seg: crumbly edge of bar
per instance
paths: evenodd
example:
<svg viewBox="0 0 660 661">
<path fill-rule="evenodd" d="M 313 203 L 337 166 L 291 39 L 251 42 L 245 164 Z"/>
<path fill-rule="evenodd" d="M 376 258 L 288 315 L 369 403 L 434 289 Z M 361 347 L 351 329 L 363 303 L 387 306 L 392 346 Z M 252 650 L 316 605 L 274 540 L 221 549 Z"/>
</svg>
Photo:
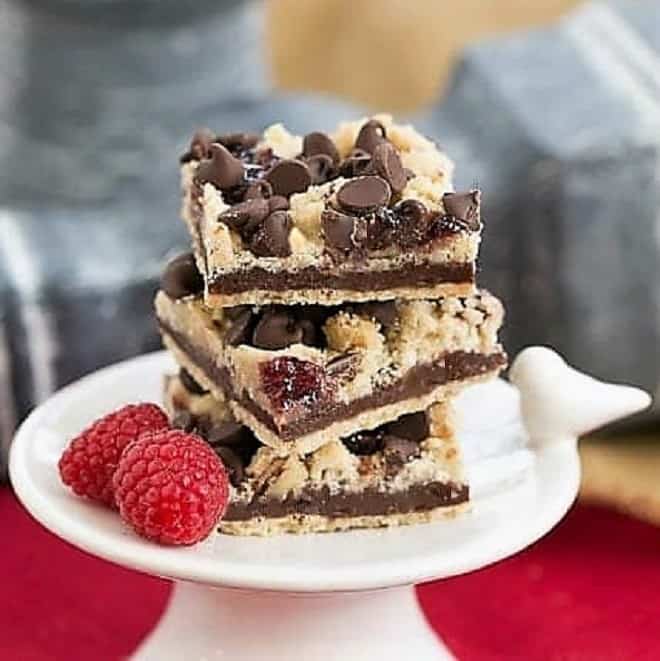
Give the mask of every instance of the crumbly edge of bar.
<svg viewBox="0 0 660 661">
<path fill-rule="evenodd" d="M 283 455 L 293 453 L 306 454 L 315 450 L 331 439 L 345 437 L 363 430 L 370 430 L 394 420 L 406 414 L 424 410 L 435 403 L 451 399 L 467 386 L 490 380 L 496 377 L 500 370 L 498 369 L 464 380 L 441 385 L 422 397 L 411 398 L 376 408 L 369 409 L 349 418 L 334 423 L 321 430 L 300 437 L 292 441 L 284 441 L 262 423 L 251 413 L 235 401 L 230 401 L 229 406 L 235 418 L 250 428 L 260 441 Z M 224 400 L 225 394 L 178 346 L 167 334 L 163 334 L 163 340 L 166 347 L 172 354 L 178 365 L 184 368 L 206 389 L 217 399 Z"/>
<path fill-rule="evenodd" d="M 284 265 L 286 269 L 313 265 L 324 254 L 324 244 L 321 234 L 321 215 L 328 201 L 333 200 L 337 189 L 346 179 L 336 179 L 321 185 L 311 186 L 307 191 L 292 195 L 290 215 L 293 224 L 289 241 L 292 253 L 290 257 L 278 259 L 257 257 L 245 248 L 239 233 L 217 220 L 219 215 L 229 208 L 220 191 L 207 182 L 199 191 L 194 180 L 198 161 L 183 163 L 181 170 L 182 209 L 181 214 L 192 236 L 201 270 L 208 275 L 228 267 L 256 265 L 267 268 L 269 264 Z M 443 211 L 443 194 L 454 190 L 451 181 L 453 163 L 434 143 L 420 134 L 411 126 L 396 125 L 388 114 L 373 117 L 385 126 L 390 140 L 399 151 L 404 166 L 415 174 L 401 194 L 401 199 L 419 200 L 431 211 Z M 430 251 L 429 258 L 433 261 L 474 261 L 478 250 L 479 234 L 462 232 L 453 237 L 447 237 L 435 244 Z M 302 151 L 302 138 L 291 134 L 280 124 L 265 129 L 260 146 L 272 149 L 274 154 L 282 158 L 292 158 Z M 342 157 L 346 156 L 352 147 L 348 147 L 346 140 L 355 139 L 366 118 L 342 123 L 332 137 Z M 401 253 L 393 248 L 390 252 L 394 258 Z"/>
<path fill-rule="evenodd" d="M 350 517 L 328 517 L 320 515 L 293 514 L 284 517 L 274 518 L 258 517 L 242 521 L 221 521 L 218 529 L 220 533 L 241 536 L 270 536 L 284 534 L 299 534 L 346 531 L 352 529 L 385 528 L 431 522 L 451 518 L 469 512 L 471 504 L 468 502 L 460 504 L 435 508 L 424 512 L 398 513 L 383 515 L 370 515 Z"/>
<path fill-rule="evenodd" d="M 400 301 L 396 303 L 399 322 L 389 330 L 383 328 L 376 320 L 344 311 L 334 312 L 323 326 L 328 345 L 325 349 L 299 344 L 276 351 L 267 351 L 247 345 L 233 347 L 223 344 L 227 321 L 222 310 L 211 311 L 198 301 L 173 301 L 160 291 L 155 302 L 157 315 L 162 324 L 186 338 L 187 343 L 197 348 L 217 364 L 230 370 L 234 392 L 244 392 L 265 411 L 271 408 L 261 388 L 260 365 L 265 361 L 285 356 L 315 363 L 323 368 L 331 358 L 351 353 L 354 363 L 354 376 L 339 383 L 333 399 L 338 402 L 345 402 L 365 396 L 398 380 L 416 365 L 432 362 L 449 352 L 460 351 L 488 354 L 501 351 L 496 337 L 504 315 L 502 305 L 496 298 L 486 292 L 462 299 L 450 297 L 426 301 Z"/>
<path fill-rule="evenodd" d="M 414 300 L 421 299 L 431 299 L 449 296 L 457 296 L 461 297 L 473 295 L 477 290 L 475 283 L 441 283 L 431 287 L 405 287 L 395 288 L 379 291 L 362 291 L 338 289 L 307 289 L 282 291 L 266 290 L 254 290 L 232 294 L 217 294 L 207 291 L 205 295 L 205 303 L 212 308 L 230 307 L 247 304 L 258 305 L 280 304 L 284 305 L 307 304 L 336 305 L 352 302 L 386 301 L 396 299 Z"/>
</svg>

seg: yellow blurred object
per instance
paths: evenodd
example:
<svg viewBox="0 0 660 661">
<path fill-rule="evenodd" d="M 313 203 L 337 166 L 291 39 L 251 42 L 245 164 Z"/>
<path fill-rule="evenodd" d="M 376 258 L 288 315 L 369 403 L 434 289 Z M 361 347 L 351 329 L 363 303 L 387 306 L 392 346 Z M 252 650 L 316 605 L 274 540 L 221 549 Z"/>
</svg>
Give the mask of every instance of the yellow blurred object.
<svg viewBox="0 0 660 661">
<path fill-rule="evenodd" d="M 660 445 L 657 437 L 641 436 L 637 437 L 631 436 L 617 439 L 586 438 L 582 441 L 580 447 L 583 475 L 580 498 L 584 502 L 604 505 L 660 526 Z"/>
<path fill-rule="evenodd" d="M 578 3 L 577 0 L 545 0 L 538 2 L 523 0 L 465 0 L 459 3 L 447 3 L 434 0 L 268 0 L 267 38 L 273 77 L 278 88 L 289 90 L 306 90 L 333 93 L 374 108 L 396 111 L 412 111 L 434 99 L 447 81 L 455 56 L 465 44 L 495 33 L 547 23 Z"/>
</svg>

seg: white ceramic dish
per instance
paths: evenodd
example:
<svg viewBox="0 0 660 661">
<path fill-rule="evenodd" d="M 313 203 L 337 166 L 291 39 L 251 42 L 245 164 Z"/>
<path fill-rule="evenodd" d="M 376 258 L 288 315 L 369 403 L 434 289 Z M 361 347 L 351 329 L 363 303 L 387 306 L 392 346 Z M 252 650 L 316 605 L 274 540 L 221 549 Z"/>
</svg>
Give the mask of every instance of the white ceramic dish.
<svg viewBox="0 0 660 661">
<path fill-rule="evenodd" d="M 550 350 L 537 348 L 524 351 L 512 369 L 514 380 L 523 385 L 522 410 L 526 428 L 536 430 L 538 438 L 527 439 L 521 423 L 518 391 L 501 380 L 466 391 L 459 404 L 464 421 L 461 433 L 472 486 L 473 512 L 451 521 L 393 529 L 304 536 L 284 536 L 262 539 L 217 535 L 192 548 L 164 548 L 140 539 L 124 526 L 117 515 L 73 496 L 59 481 L 56 464 L 67 439 L 93 419 L 127 402 L 160 400 L 163 374 L 174 368 L 165 353 L 152 354 L 106 368 L 63 389 L 31 414 L 16 435 L 10 458 L 11 479 L 18 496 L 35 518 L 58 536 L 95 555 L 137 570 L 180 580 L 164 619 L 134 656 L 138 659 L 355 659 L 446 658 L 448 654 L 428 628 L 416 605 L 412 584 L 471 571 L 518 552 L 550 530 L 563 516 L 576 496 L 580 475 L 575 436 L 592 426 L 645 407 L 649 397 L 633 388 L 601 384 L 570 369 Z M 558 377 L 563 384 L 561 397 L 555 398 Z M 313 599 L 300 599 L 300 593 L 315 595 Z M 580 406 L 581 398 L 592 403 Z"/>
</svg>

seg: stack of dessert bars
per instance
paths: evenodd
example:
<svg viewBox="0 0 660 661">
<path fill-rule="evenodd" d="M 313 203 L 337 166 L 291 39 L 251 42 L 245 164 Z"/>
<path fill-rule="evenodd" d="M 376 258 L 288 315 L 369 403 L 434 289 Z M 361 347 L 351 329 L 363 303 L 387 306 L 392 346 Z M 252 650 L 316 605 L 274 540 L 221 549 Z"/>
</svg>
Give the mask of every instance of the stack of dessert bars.
<svg viewBox="0 0 660 661">
<path fill-rule="evenodd" d="M 224 533 L 259 535 L 329 531 L 425 522 L 463 509 L 470 499 L 456 440 L 452 400 L 465 386 L 497 376 L 507 362 L 496 336 L 504 313 L 497 298 L 474 286 L 481 227 L 479 191 L 454 192 L 451 184 L 452 164 L 436 145 L 409 126 L 396 125 L 388 115 L 341 124 L 333 134 L 314 132 L 301 137 L 276 124 L 259 135 L 248 133 L 220 135 L 198 130 L 181 162 L 183 217 L 191 235 L 193 251 L 168 263 L 155 304 L 162 338 L 181 370 L 165 380 L 165 402 L 175 425 L 198 433 L 212 445 L 227 467 L 232 485 L 230 505 L 218 528 Z"/>
</svg>

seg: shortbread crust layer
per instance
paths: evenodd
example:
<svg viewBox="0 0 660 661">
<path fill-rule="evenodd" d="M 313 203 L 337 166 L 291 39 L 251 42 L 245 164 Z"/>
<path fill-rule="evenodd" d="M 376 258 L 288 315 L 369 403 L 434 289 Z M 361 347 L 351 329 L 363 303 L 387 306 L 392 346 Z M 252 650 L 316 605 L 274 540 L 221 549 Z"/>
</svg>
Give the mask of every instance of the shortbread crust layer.
<svg viewBox="0 0 660 661">
<path fill-rule="evenodd" d="M 230 505 L 219 527 L 223 533 L 248 535 L 267 535 L 288 532 L 300 533 L 341 530 L 363 527 L 379 527 L 419 522 L 454 513 L 463 508 L 469 499 L 469 489 L 464 480 L 460 456 L 454 435 L 455 422 L 450 403 L 436 404 L 424 412 L 404 417 L 375 431 L 330 441 L 313 452 L 305 455 L 279 455 L 271 448 L 259 444 L 249 430 L 236 424 L 225 402 L 215 400 L 210 393 L 203 393 L 197 384 L 193 393 L 188 390 L 180 378 L 168 377 L 165 382 L 165 403 L 174 423 L 205 437 L 229 468 L 232 479 Z"/>
<path fill-rule="evenodd" d="M 227 399 L 236 418 L 253 429 L 263 443 L 288 451 L 294 446 L 300 451 L 308 452 L 321 445 L 328 436 L 339 436 L 375 427 L 399 415 L 424 409 L 432 403 L 450 397 L 467 384 L 493 377 L 506 365 L 506 357 L 496 339 L 502 309 L 493 297 L 482 293 L 478 308 L 468 308 L 466 302 L 443 303 L 400 302 L 396 304 L 396 315 L 385 330 L 380 322 L 342 311 L 326 320 L 324 328 L 330 344 L 321 348 L 296 343 L 283 349 L 267 350 L 245 344 L 230 346 L 225 342 L 233 327 L 226 328 L 198 301 L 173 301 L 160 292 L 156 305 L 163 341 L 178 362 L 219 399 Z"/>
</svg>

